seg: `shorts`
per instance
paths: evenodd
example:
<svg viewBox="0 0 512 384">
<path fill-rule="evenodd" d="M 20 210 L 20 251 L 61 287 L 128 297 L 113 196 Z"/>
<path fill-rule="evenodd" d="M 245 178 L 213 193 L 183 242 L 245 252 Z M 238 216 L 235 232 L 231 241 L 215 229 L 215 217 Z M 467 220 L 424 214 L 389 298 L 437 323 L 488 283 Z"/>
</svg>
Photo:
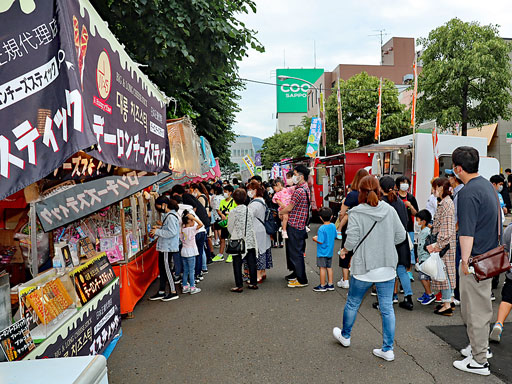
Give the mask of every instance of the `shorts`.
<svg viewBox="0 0 512 384">
<path fill-rule="evenodd" d="M 327 268 L 331 268 L 332 266 L 332 258 L 326 257 L 317 257 L 317 267 Z"/>
<path fill-rule="evenodd" d="M 507 303 L 512 304 L 512 280 L 508 278 L 506 278 L 505 281 L 505 283 L 502 289 L 502 301 Z"/>
<path fill-rule="evenodd" d="M 223 239 L 228 239 L 229 237 L 229 232 L 227 228 L 221 228 L 221 234 L 220 238 Z"/>
<path fill-rule="evenodd" d="M 418 272 L 419 280 L 427 281 L 431 281 L 431 277 L 428 275 L 422 272 Z"/>
</svg>

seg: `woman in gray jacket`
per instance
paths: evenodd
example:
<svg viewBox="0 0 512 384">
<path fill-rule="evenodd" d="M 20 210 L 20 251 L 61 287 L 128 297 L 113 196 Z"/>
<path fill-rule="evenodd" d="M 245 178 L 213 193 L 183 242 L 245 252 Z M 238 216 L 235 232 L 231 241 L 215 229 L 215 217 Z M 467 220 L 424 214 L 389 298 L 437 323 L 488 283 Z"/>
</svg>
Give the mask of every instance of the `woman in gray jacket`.
<svg viewBox="0 0 512 384">
<path fill-rule="evenodd" d="M 229 214 L 227 228 L 230 234 L 230 240 L 244 239 L 245 243 L 245 254 L 232 255 L 233 263 L 233 268 L 236 286 L 230 291 L 239 293 L 243 292 L 242 264 L 243 260 L 246 260 L 249 268 L 250 282 L 248 289 L 258 289 L 257 282 L 256 249 L 257 248 L 253 222 L 254 218 L 252 213 L 245 204 L 247 196 L 246 192 L 241 188 L 237 188 L 232 195 L 237 207 L 232 210 Z"/>
<path fill-rule="evenodd" d="M 358 309 L 367 291 L 374 283 L 376 286 L 382 319 L 383 337 L 383 343 L 382 348 L 374 349 L 372 354 L 387 361 L 395 360 L 393 349 L 395 329 L 395 316 L 392 302 L 398 257 L 395 245 L 403 242 L 406 238 L 406 232 L 395 210 L 388 204 L 379 200 L 380 189 L 378 180 L 373 176 L 366 176 L 361 181 L 359 187 L 359 205 L 350 210 L 345 246 L 341 251 L 340 257 L 344 258 L 349 251 L 353 251 L 350 270 L 351 274 L 350 286 L 343 316 L 343 330 L 337 327 L 333 329 L 333 336 L 345 347 L 349 347 L 351 342 L 351 331 L 356 319 Z"/>
</svg>

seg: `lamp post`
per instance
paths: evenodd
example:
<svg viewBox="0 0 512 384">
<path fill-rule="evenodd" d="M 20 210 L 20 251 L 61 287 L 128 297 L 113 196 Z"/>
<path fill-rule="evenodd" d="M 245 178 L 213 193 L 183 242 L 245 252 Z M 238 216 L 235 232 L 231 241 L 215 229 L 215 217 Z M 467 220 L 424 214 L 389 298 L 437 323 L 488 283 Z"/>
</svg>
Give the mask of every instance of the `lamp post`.
<svg viewBox="0 0 512 384">
<path fill-rule="evenodd" d="M 318 92 L 317 96 L 318 114 L 319 119 L 321 117 L 320 104 L 321 88 L 319 89 L 312 83 L 311 82 L 300 78 L 289 76 L 282 75 L 277 78 L 281 81 L 287 80 L 289 79 L 301 81 L 310 85 L 311 87 L 312 88 Z M 326 140 L 324 140 L 324 156 L 327 156 L 326 145 Z M 323 122 L 322 120 L 323 127 L 322 127 L 325 131 L 326 129 L 325 124 L 324 120 Z M 326 136 L 326 131 L 325 132 L 325 138 Z"/>
</svg>

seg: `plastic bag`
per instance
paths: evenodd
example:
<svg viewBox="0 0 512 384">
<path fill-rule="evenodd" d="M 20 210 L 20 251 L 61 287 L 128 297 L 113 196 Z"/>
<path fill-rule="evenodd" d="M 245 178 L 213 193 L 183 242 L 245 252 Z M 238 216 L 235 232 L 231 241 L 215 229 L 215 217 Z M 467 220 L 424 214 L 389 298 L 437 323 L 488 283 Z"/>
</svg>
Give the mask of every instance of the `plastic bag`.
<svg viewBox="0 0 512 384">
<path fill-rule="evenodd" d="M 420 271 L 430 276 L 433 280 L 441 282 L 446 280 L 447 276 L 446 275 L 444 263 L 440 257 L 438 252 L 434 252 L 436 253 L 431 253 L 429 258 L 422 263 L 419 267 Z"/>
</svg>

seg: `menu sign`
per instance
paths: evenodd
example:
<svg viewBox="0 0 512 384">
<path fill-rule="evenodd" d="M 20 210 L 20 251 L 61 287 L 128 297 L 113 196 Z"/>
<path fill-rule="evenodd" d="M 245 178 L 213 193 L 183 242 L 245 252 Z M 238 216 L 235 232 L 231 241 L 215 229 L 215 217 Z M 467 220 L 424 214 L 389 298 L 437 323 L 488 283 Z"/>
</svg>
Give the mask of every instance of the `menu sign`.
<svg viewBox="0 0 512 384">
<path fill-rule="evenodd" d="M 106 286 L 116 278 L 112 267 L 105 253 L 102 253 L 70 272 L 70 276 L 73 280 L 75 284 L 75 288 L 82 304 L 84 304 L 91 300 L 92 298 Z"/>
<path fill-rule="evenodd" d="M 31 351 L 35 348 L 26 320 L 23 318 L 0 332 L 0 345 L 8 361 L 21 360 Z"/>
</svg>

